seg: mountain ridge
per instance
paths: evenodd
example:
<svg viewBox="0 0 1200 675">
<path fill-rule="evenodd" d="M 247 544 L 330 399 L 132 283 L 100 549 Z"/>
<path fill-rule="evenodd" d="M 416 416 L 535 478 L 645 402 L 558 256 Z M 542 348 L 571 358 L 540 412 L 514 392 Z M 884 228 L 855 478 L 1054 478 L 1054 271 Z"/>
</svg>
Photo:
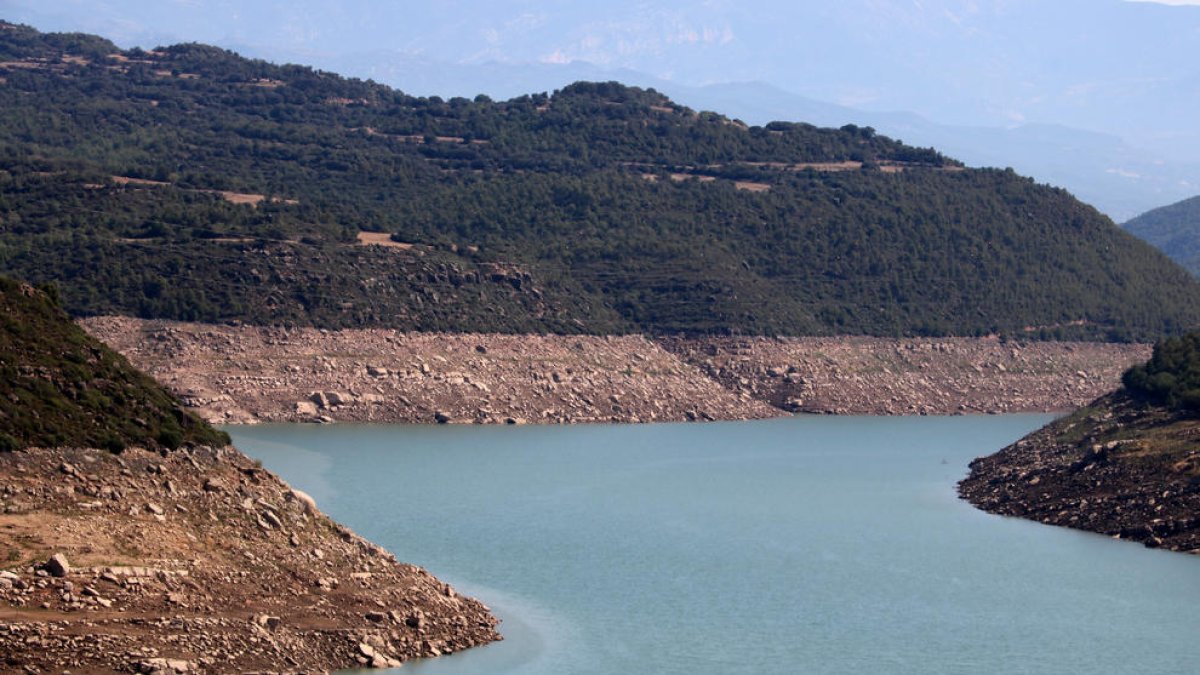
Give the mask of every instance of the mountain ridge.
<svg viewBox="0 0 1200 675">
<path fill-rule="evenodd" d="M 933 149 L 906 146 L 858 125 L 830 129 L 778 121 L 759 127 L 677 105 L 657 92 L 610 83 L 585 83 L 504 101 L 412 97 L 392 89 L 298 66 L 277 66 L 198 44 L 122 52 L 94 35 L 50 35 L 7 24 L 0 36 L 6 82 L 0 93 L 8 118 L 0 127 L 4 192 L 0 268 L 37 282 L 62 281 L 65 305 L 77 314 L 126 313 L 148 318 L 338 327 L 375 326 L 422 330 L 588 333 L 987 335 L 1146 340 L 1200 324 L 1200 286 L 1155 253 L 1067 194 L 1006 171 L 967 169 Z"/>
<path fill-rule="evenodd" d="M 1173 260 L 1196 275 L 1200 275 L 1200 196 L 1196 196 L 1146 212 L 1124 223 L 1123 227 L 1128 231 L 1155 246 Z"/>
</svg>

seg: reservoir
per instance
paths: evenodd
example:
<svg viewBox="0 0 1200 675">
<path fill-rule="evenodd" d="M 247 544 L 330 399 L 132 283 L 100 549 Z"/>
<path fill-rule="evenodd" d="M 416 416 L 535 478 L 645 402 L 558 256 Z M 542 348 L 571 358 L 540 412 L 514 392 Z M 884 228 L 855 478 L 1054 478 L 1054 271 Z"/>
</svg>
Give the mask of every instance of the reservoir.
<svg viewBox="0 0 1200 675">
<path fill-rule="evenodd" d="M 239 448 L 315 498 L 322 509 L 364 536 L 487 603 L 502 620 L 503 642 L 443 658 L 407 664 L 402 671 L 421 675 L 619 673 L 1193 673 L 1200 659 L 1200 557 L 1153 550 L 1098 535 L 984 514 L 956 497 L 955 486 L 973 457 L 989 454 L 1052 419 L 1045 415 L 962 417 L 804 417 L 733 423 L 538 427 L 351 425 L 270 425 L 227 428 Z"/>
</svg>

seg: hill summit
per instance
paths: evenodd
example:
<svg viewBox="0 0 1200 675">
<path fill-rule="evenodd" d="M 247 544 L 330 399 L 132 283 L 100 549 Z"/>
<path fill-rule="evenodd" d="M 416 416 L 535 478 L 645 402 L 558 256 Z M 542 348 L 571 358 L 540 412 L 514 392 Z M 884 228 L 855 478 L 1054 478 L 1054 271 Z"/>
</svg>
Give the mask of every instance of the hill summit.
<svg viewBox="0 0 1200 675">
<path fill-rule="evenodd" d="M 1200 325 L 1200 286 L 1184 272 L 1071 195 L 1004 170 L 969 169 L 931 149 L 915 148 L 851 124 L 835 130 L 781 121 L 759 127 L 681 106 L 656 92 L 611 83 L 585 83 L 505 101 L 409 96 L 400 91 L 298 66 L 279 66 L 197 44 L 124 51 L 95 36 L 48 34 L 5 23 L 0 30 L 0 270 L 37 282 L 64 281 L 63 304 L 73 313 L 261 324 L 500 332 L 819 335 L 828 334 L 1010 336 L 1150 339 Z"/>
</svg>

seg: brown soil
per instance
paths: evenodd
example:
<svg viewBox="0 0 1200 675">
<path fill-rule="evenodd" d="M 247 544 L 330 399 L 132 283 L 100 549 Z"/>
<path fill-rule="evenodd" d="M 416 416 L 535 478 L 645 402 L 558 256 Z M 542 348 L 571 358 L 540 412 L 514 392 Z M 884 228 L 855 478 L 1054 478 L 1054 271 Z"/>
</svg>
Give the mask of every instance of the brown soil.
<svg viewBox="0 0 1200 675">
<path fill-rule="evenodd" d="M 373 245 L 407 250 L 413 248 L 413 244 L 393 241 L 390 233 L 374 232 L 358 232 L 357 239 L 359 245 Z"/>
<path fill-rule="evenodd" d="M 644 337 L 551 336 L 407 333 L 381 329 L 336 331 L 203 325 L 108 317 L 83 320 L 84 328 L 128 357 L 135 365 L 156 377 L 206 418 L 218 422 L 291 421 L 330 421 L 523 423 L 666 421 L 763 418 L 778 415 L 779 411 L 759 401 L 732 393 Z"/>
<path fill-rule="evenodd" d="M 90 449 L 31 450 L 0 454 L 0 670 L 7 672 L 310 672 L 369 665 L 388 667 L 409 659 L 447 653 L 499 639 L 495 620 L 480 602 L 461 596 L 420 568 L 405 564 L 317 511 L 311 500 L 233 449 L 198 448 L 161 455 L 133 448 L 118 456 Z M 57 553 L 65 556 L 71 569 L 61 577 L 40 566 Z"/>
<path fill-rule="evenodd" d="M 753 192 L 768 192 L 771 188 L 770 184 L 756 182 L 744 181 L 735 181 L 735 189 Z"/>
</svg>

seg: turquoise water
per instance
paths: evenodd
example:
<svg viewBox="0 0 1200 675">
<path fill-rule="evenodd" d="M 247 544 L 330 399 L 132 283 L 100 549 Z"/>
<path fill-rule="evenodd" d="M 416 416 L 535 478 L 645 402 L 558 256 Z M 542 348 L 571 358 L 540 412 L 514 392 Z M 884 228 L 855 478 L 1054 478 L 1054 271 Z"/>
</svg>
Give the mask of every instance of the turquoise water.
<svg viewBox="0 0 1200 675">
<path fill-rule="evenodd" d="M 501 618 L 505 642 L 407 666 L 401 672 L 431 675 L 518 673 L 1195 673 L 1200 666 L 1200 557 L 1151 550 L 1104 537 L 984 514 L 957 499 L 953 488 L 972 457 L 994 451 L 1051 419 L 1027 416 L 930 418 L 808 417 L 741 423 L 539 427 L 292 425 L 229 428 L 238 447 L 313 496 L 322 508 L 360 533 L 486 602 Z"/>
</svg>

